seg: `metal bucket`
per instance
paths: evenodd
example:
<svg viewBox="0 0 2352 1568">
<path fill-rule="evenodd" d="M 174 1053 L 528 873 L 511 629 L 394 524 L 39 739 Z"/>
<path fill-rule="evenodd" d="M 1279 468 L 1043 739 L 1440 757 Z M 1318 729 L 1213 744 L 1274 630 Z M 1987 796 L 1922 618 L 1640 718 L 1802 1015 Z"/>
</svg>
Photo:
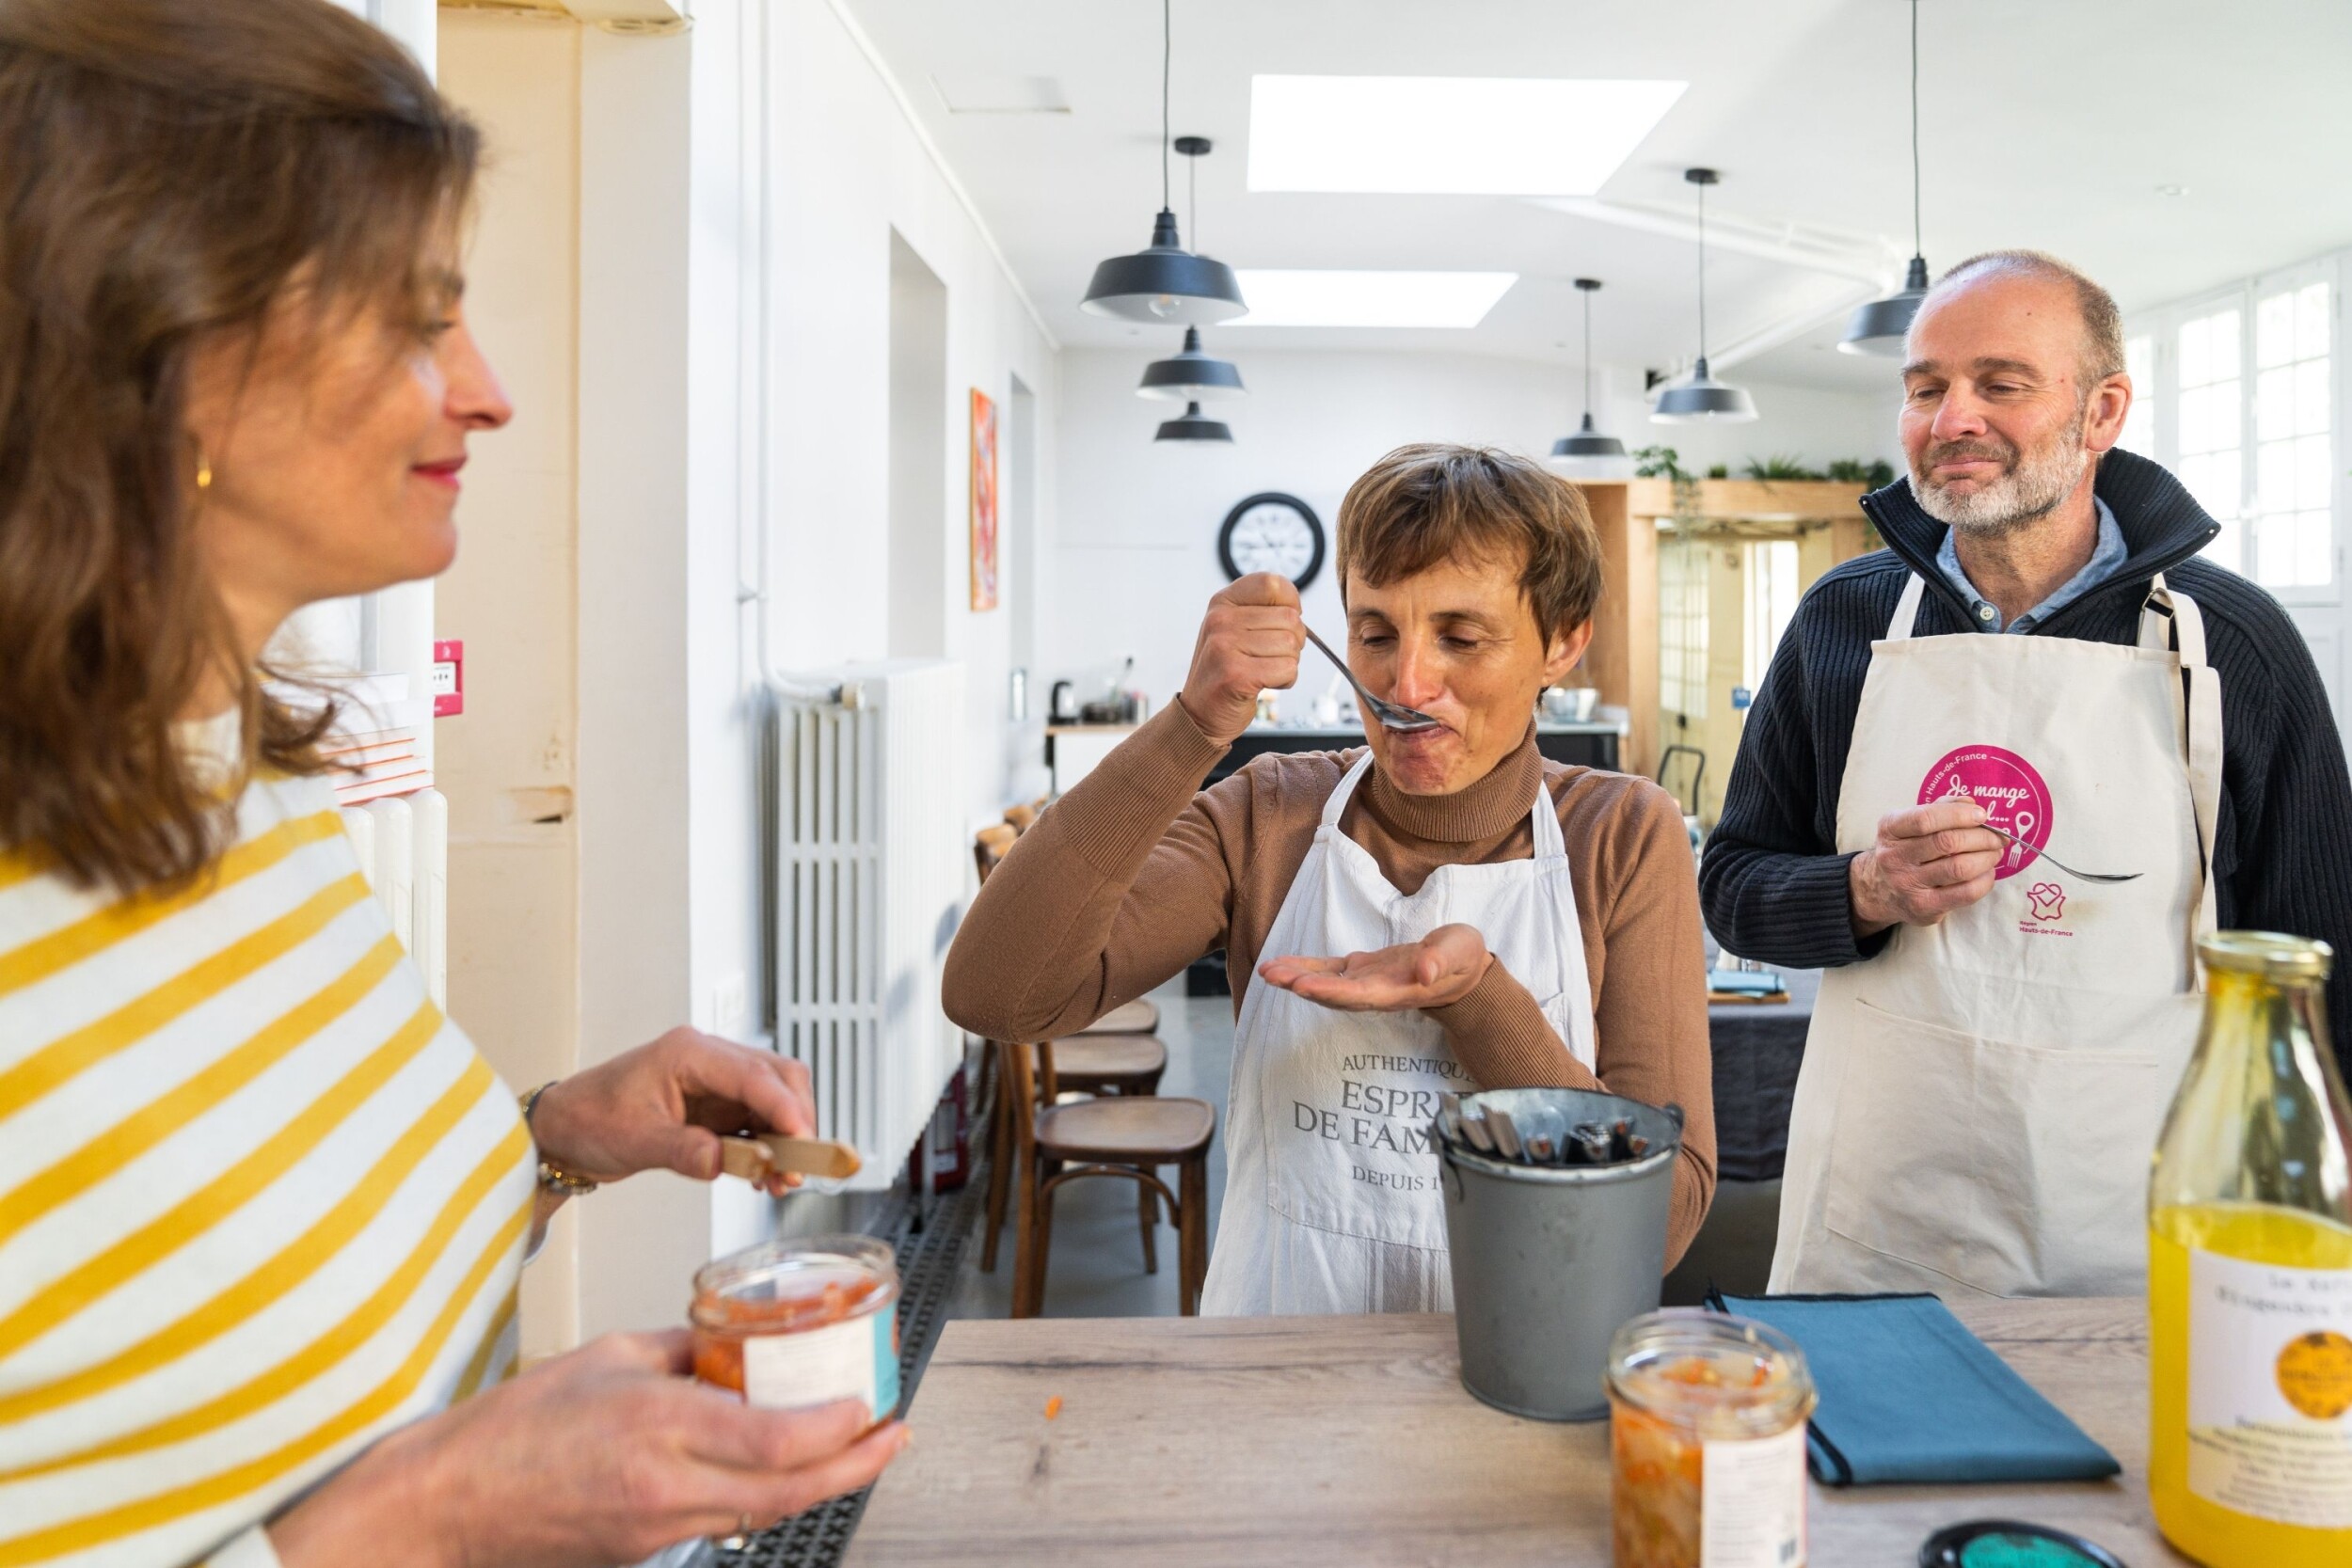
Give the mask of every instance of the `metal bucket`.
<svg viewBox="0 0 2352 1568">
<path fill-rule="evenodd" d="M 1608 1166 L 1531 1166 L 1439 1143 L 1462 1382 L 1478 1400 L 1516 1415 L 1547 1420 L 1589 1421 L 1608 1413 L 1603 1383 L 1610 1339 L 1622 1323 L 1659 1307 L 1673 1175 L 1681 1139 L 1679 1114 L 1598 1091 L 1514 1088 L 1464 1097 L 1464 1106 L 1500 1109 L 1514 1116 L 1542 1104 L 1558 1110 L 1568 1123 L 1629 1119 L 1650 1148 L 1638 1160 Z"/>
</svg>

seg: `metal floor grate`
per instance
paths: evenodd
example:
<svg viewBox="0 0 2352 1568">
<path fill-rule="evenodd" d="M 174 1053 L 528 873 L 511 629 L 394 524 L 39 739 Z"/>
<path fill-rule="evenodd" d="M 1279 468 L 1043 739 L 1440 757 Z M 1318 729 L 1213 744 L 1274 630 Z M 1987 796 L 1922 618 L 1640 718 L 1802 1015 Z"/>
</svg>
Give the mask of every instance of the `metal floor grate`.
<svg viewBox="0 0 2352 1568">
<path fill-rule="evenodd" d="M 894 1247 L 901 1277 L 900 1327 L 902 1410 L 913 1396 L 958 1284 L 962 1258 L 977 1221 L 984 1210 L 988 1171 L 984 1155 L 977 1148 L 964 1187 L 936 1199 L 928 1222 L 917 1231 L 914 1201 L 901 1196 L 872 1231 Z M 862 1491 L 825 1503 L 754 1537 L 741 1551 L 720 1551 L 714 1560 L 727 1568 L 834 1568 L 844 1554 L 864 1510 L 867 1494 Z"/>
</svg>

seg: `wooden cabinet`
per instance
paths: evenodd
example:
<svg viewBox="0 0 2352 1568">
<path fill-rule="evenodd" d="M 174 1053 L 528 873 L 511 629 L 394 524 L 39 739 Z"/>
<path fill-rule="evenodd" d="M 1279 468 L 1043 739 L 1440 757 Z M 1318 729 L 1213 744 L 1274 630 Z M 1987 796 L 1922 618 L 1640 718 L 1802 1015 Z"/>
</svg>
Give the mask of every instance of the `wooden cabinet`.
<svg viewBox="0 0 2352 1568">
<path fill-rule="evenodd" d="M 1654 776 L 1661 753 L 1659 545 L 1661 529 L 1706 537 L 1793 539 L 1798 542 L 1800 583 L 1804 587 L 1834 564 L 1876 547 L 1855 484 L 1836 483 L 1706 480 L 1680 488 L 1665 478 L 1624 481 L 1573 481 L 1585 499 L 1602 546 L 1603 580 L 1593 641 L 1582 665 L 1605 704 L 1624 706 L 1629 714 L 1629 732 L 1619 765 L 1626 770 Z M 1708 772 L 1720 780 L 1732 759 L 1723 746 L 1709 746 Z M 1736 638 L 1738 627 L 1717 628 Z"/>
</svg>

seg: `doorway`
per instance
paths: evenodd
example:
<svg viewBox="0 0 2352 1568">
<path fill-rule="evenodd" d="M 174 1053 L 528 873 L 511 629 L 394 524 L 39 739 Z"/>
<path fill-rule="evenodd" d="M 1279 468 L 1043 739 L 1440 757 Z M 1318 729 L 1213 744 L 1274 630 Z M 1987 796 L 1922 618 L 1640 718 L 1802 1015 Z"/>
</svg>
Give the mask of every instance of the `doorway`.
<svg viewBox="0 0 2352 1568">
<path fill-rule="evenodd" d="M 943 657 L 946 648 L 947 291 L 942 280 L 894 229 L 890 235 L 888 502 L 890 594 L 887 652 L 893 658 Z"/>
</svg>

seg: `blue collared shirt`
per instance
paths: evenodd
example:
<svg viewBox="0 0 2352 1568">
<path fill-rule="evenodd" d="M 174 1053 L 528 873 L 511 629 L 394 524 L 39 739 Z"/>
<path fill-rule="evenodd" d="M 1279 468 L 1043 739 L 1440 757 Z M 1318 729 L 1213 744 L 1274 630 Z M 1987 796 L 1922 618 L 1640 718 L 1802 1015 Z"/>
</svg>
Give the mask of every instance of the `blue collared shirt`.
<svg viewBox="0 0 2352 1568">
<path fill-rule="evenodd" d="M 1980 594 L 1964 573 L 1958 559 L 1954 532 L 1948 529 L 1938 552 L 1937 564 L 1945 578 L 1963 596 L 1979 630 L 1994 633 L 2027 633 L 2069 604 L 2115 577 L 2128 557 L 2128 548 L 2111 509 L 2105 500 L 2094 497 L 2097 520 L 2097 540 L 2092 556 L 2076 574 L 2051 593 L 2042 602 L 2005 626 L 1998 609 Z"/>
</svg>

